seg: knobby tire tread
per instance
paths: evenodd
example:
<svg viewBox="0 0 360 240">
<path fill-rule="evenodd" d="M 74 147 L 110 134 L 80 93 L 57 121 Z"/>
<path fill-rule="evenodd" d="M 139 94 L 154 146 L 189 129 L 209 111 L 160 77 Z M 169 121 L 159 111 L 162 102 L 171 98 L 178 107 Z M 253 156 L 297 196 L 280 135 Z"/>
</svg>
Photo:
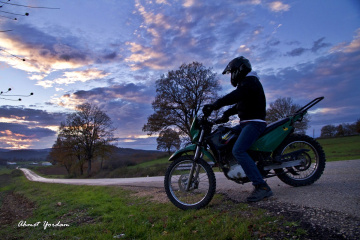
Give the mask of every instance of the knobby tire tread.
<svg viewBox="0 0 360 240">
<path fill-rule="evenodd" d="M 169 183 L 169 178 L 173 168 L 180 162 L 186 160 L 192 160 L 193 156 L 188 155 L 186 156 L 182 156 L 177 159 L 176 159 L 171 163 L 166 172 L 164 181 L 164 185 L 166 193 L 170 201 L 177 207 L 183 210 L 197 209 L 197 210 L 202 208 L 208 205 L 212 199 L 215 193 L 216 189 L 216 180 L 215 175 L 211 167 L 205 160 L 201 159 L 197 159 L 197 164 L 199 164 L 204 167 L 209 179 L 209 189 L 208 193 L 204 199 L 200 202 L 194 205 L 189 206 L 181 203 L 177 201 L 171 193 Z"/>
<path fill-rule="evenodd" d="M 315 171 L 315 173 L 310 178 L 303 180 L 296 180 L 289 177 L 285 174 L 283 169 L 276 169 L 275 171 L 279 179 L 283 182 L 287 184 L 295 187 L 311 185 L 312 184 L 319 179 L 321 175 L 322 175 L 325 168 L 326 161 L 325 154 L 321 145 L 314 139 L 306 135 L 298 134 L 292 134 L 281 144 L 275 152 L 275 156 L 281 155 L 281 153 L 284 149 L 288 145 L 293 142 L 300 141 L 306 142 L 313 146 L 314 148 L 317 152 L 319 156 L 319 161 L 318 163 L 319 165 Z"/>
</svg>

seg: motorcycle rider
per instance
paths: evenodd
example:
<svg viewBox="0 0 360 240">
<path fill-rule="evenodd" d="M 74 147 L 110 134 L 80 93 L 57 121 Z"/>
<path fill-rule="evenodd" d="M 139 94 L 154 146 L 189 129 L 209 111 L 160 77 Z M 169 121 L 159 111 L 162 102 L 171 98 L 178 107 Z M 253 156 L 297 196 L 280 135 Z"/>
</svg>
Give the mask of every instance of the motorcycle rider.
<svg viewBox="0 0 360 240">
<path fill-rule="evenodd" d="M 205 115 L 210 115 L 213 110 L 217 110 L 224 106 L 234 105 L 223 113 L 223 116 L 215 123 L 224 123 L 228 122 L 230 116 L 237 114 L 240 119 L 240 124 L 232 129 L 240 132 L 239 136 L 234 145 L 232 152 L 237 161 L 241 166 L 247 176 L 252 182 L 254 186 L 254 190 L 246 200 L 250 202 L 256 202 L 273 195 L 273 193 L 268 185 L 263 179 L 255 163 L 248 154 L 247 151 L 265 129 L 266 125 L 265 119 L 266 113 L 266 100 L 263 88 L 256 73 L 252 71 L 251 64 L 247 58 L 240 56 L 229 62 L 222 74 L 231 74 L 231 85 L 237 88 L 212 104 L 208 104 L 204 106 L 203 111 Z"/>
</svg>

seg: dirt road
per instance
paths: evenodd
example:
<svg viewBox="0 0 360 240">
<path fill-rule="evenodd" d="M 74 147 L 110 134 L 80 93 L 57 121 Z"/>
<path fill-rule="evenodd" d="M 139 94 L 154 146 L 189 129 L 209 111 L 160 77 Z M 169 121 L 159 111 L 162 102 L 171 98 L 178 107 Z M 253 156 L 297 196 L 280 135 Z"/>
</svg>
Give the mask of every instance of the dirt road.
<svg viewBox="0 0 360 240">
<path fill-rule="evenodd" d="M 360 218 L 360 160 L 332 162 L 327 163 L 324 173 L 318 181 L 312 185 L 303 187 L 292 187 L 285 184 L 275 177 L 267 180 L 273 191 L 275 196 L 270 199 L 273 201 L 309 207 L 341 212 Z M 34 181 L 50 183 L 56 183 L 82 185 L 117 185 L 143 187 L 148 187 L 163 188 L 163 177 L 127 178 L 91 179 L 54 179 L 44 178 L 27 169 L 21 169 L 29 180 Z M 216 173 L 217 185 L 217 192 L 223 193 L 235 200 L 241 202 L 245 202 L 247 197 L 252 190 L 252 185 L 249 183 L 240 185 L 226 179 L 222 173 Z"/>
</svg>

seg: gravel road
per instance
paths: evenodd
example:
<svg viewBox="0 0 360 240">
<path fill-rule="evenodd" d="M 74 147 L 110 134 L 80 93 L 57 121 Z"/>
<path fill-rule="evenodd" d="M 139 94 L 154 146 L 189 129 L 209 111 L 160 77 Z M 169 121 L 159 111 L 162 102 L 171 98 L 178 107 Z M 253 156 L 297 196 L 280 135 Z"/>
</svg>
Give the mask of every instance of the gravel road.
<svg viewBox="0 0 360 240">
<path fill-rule="evenodd" d="M 285 184 L 275 177 L 267 180 L 275 195 L 267 200 L 251 204 L 256 207 L 264 208 L 272 212 L 276 215 L 282 215 L 291 219 L 300 221 L 303 226 L 329 239 L 360 239 L 360 160 L 351 160 L 347 161 L 330 162 L 326 164 L 324 173 L 319 180 L 312 185 L 303 187 L 292 187 Z M 163 187 L 163 177 L 127 178 L 99 179 L 50 179 L 41 177 L 30 170 L 26 169 L 21 169 L 29 180 L 41 182 L 83 185 L 117 185 L 137 187 L 155 188 L 157 193 L 162 192 L 158 189 Z M 249 183 L 240 185 L 226 179 L 222 173 L 216 173 L 217 185 L 217 192 L 224 194 L 235 202 L 246 202 L 246 198 L 252 190 L 252 185 Z"/>
</svg>

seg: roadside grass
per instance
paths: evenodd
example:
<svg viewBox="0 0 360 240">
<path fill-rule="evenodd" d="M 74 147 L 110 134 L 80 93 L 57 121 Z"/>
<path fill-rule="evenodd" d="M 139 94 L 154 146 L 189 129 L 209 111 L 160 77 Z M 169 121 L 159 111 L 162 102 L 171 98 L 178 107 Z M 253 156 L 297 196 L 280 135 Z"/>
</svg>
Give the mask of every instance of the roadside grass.
<svg viewBox="0 0 360 240">
<path fill-rule="evenodd" d="M 295 222 L 289 222 L 278 216 L 274 216 L 266 211 L 247 204 L 237 203 L 228 200 L 221 195 L 216 195 L 210 205 L 203 209 L 195 211 L 181 211 L 168 202 L 162 203 L 152 201 L 150 197 L 135 197 L 131 191 L 114 186 L 84 186 L 38 183 L 29 181 L 23 176 L 19 175 L 19 170 L 13 170 L 17 173 L 7 174 L 8 179 L 11 183 L 6 186 L 0 184 L 0 190 L 3 195 L 12 193 L 18 196 L 22 196 L 32 202 L 35 207 L 31 215 L 24 218 L 14 217 L 10 223 L 0 225 L 0 235 L 2 239 L 141 239 L 208 239 L 212 238 L 221 239 L 254 239 L 265 238 L 274 239 L 301 238 L 307 233 Z M 50 226 L 44 229 L 44 221 L 53 224 L 63 225 L 62 227 Z M 16 206 L 12 206 L 20 210 L 25 207 L 19 202 L 15 202 Z M 19 226 L 20 221 L 35 225 L 40 223 L 36 226 Z M 0 210 L 11 209 L 11 207 L 2 205 Z"/>
<path fill-rule="evenodd" d="M 154 165 L 161 164 L 169 164 L 169 161 L 168 160 L 170 156 L 169 156 L 167 157 L 166 157 L 150 161 L 145 162 L 140 164 L 136 164 L 138 165 L 128 167 L 128 169 L 132 169 L 137 167 L 144 168 L 150 167 Z"/>
<path fill-rule="evenodd" d="M 318 139 L 316 140 L 320 143 L 324 150 L 327 161 L 332 161 L 351 160 L 360 159 L 360 135 L 356 136 L 353 136 L 333 138 L 322 139 Z"/>
<path fill-rule="evenodd" d="M 13 169 L 6 168 L 5 166 L 0 166 L 0 175 L 3 174 L 10 174 L 11 173 Z"/>
</svg>

